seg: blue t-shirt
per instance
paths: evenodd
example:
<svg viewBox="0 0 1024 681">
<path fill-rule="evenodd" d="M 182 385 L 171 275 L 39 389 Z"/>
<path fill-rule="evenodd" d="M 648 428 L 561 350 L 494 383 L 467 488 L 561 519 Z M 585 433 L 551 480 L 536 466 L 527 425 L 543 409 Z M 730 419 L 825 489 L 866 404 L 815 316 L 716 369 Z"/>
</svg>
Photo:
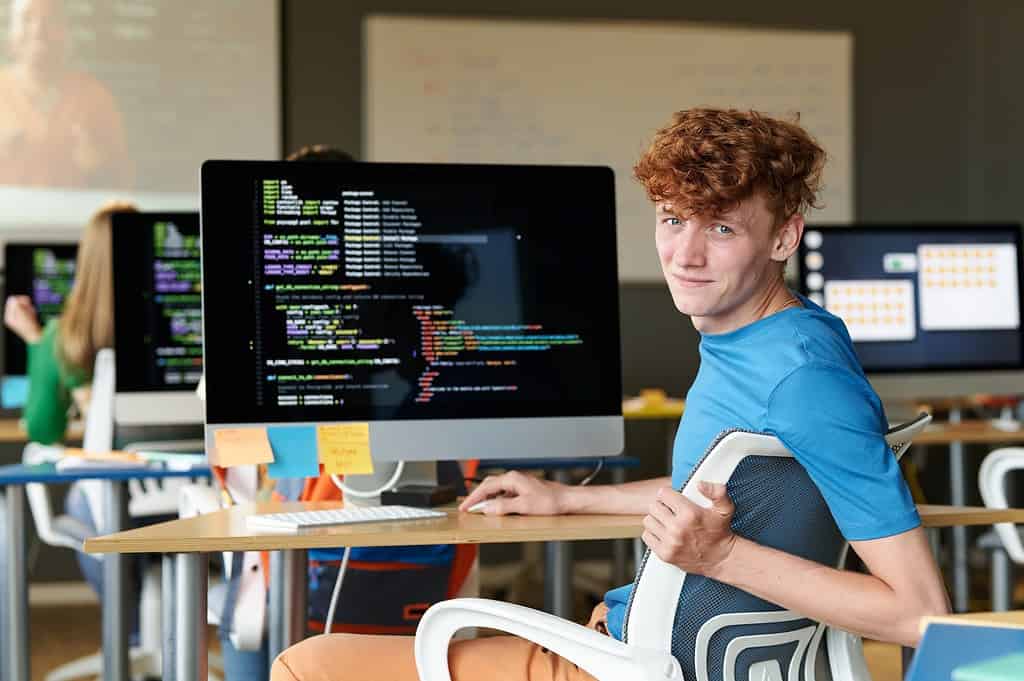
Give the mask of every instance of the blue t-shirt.
<svg viewBox="0 0 1024 681">
<path fill-rule="evenodd" d="M 897 462 L 883 438 L 888 426 L 879 398 L 865 378 L 843 321 L 801 296 L 804 307 L 785 310 L 728 333 L 702 335 L 700 343 L 701 365 L 686 398 L 686 409 L 677 432 L 673 450 L 672 487 L 679 489 L 713 440 L 724 430 L 736 428 L 771 434 L 779 438 L 803 466 L 825 500 L 844 538 L 851 541 L 876 539 L 901 533 L 919 526 L 920 520 Z M 606 593 L 609 632 L 620 640 L 631 584 Z"/>
</svg>

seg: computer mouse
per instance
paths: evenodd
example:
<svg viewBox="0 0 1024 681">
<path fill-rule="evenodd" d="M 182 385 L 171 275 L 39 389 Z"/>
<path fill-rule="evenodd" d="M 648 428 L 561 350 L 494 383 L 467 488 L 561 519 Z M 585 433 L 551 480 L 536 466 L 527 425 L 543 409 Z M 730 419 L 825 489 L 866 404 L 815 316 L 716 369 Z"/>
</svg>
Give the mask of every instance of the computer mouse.
<svg viewBox="0 0 1024 681">
<path fill-rule="evenodd" d="M 486 507 L 490 500 L 484 500 L 474 504 L 467 509 L 467 512 L 472 513 L 484 513 Z"/>
</svg>

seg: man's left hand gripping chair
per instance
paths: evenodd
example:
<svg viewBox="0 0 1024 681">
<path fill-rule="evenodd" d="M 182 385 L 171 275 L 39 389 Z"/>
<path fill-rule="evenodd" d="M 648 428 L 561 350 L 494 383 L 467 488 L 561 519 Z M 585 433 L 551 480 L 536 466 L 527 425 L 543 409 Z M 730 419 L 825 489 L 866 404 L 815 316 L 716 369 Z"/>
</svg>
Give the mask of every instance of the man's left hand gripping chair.
<svg viewBox="0 0 1024 681">
<path fill-rule="evenodd" d="M 647 551 L 638 571 L 625 618 L 622 641 L 546 613 L 513 604 L 481 599 L 455 599 L 435 605 L 424 614 L 416 634 L 415 657 L 421 681 L 451 681 L 446 655 L 451 637 L 463 627 L 482 627 L 504 631 L 539 644 L 569 660 L 601 681 L 871 681 L 859 636 L 811 620 L 725 584 L 694 574 L 689 575 Z M 725 483 L 736 508 L 733 530 L 757 542 L 828 565 L 842 566 L 848 549 L 824 501 L 808 474 L 776 437 L 744 431 L 727 431 L 714 441 L 685 484 L 681 493 L 697 504 L 708 505 L 697 489 L 698 480 Z M 915 420 L 890 430 L 885 437 L 897 459 L 931 419 L 924 413 Z"/>
</svg>

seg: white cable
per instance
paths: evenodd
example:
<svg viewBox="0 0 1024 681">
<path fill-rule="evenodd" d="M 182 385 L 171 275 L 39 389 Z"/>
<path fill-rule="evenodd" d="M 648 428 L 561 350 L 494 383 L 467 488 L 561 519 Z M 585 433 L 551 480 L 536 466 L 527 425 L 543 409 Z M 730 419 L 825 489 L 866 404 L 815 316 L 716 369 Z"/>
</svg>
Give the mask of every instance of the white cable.
<svg viewBox="0 0 1024 681">
<path fill-rule="evenodd" d="M 351 547 L 345 547 L 342 559 L 334 586 L 330 603 L 325 622 L 324 633 L 328 635 L 331 631 L 340 589 L 350 556 Z"/>
<path fill-rule="evenodd" d="M 589 484 L 598 474 L 603 468 L 604 464 L 604 459 L 602 458 L 597 460 L 598 461 L 596 466 L 593 471 L 584 478 L 578 485 L 581 486 L 585 486 Z"/>
<path fill-rule="evenodd" d="M 384 491 L 394 487 L 403 473 L 405 462 L 399 461 L 393 474 L 389 480 L 383 485 L 377 489 L 370 492 L 352 489 L 345 485 L 344 481 L 335 474 L 330 476 L 335 485 L 346 495 L 356 498 L 370 498 L 378 496 Z"/>
</svg>

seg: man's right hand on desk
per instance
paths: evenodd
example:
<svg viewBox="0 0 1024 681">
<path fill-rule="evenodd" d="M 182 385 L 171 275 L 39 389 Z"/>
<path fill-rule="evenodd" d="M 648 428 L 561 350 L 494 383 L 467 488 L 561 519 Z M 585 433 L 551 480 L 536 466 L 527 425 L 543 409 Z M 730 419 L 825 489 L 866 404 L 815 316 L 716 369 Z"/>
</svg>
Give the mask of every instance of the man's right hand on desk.
<svg viewBox="0 0 1024 681">
<path fill-rule="evenodd" d="M 565 501 L 569 487 L 563 484 L 544 480 L 516 471 L 511 471 L 501 475 L 488 477 L 467 496 L 459 506 L 459 511 L 468 511 L 470 507 L 479 502 L 488 501 L 483 511 L 487 515 L 506 515 L 511 514 L 534 515 L 559 515 L 568 512 Z"/>
</svg>

